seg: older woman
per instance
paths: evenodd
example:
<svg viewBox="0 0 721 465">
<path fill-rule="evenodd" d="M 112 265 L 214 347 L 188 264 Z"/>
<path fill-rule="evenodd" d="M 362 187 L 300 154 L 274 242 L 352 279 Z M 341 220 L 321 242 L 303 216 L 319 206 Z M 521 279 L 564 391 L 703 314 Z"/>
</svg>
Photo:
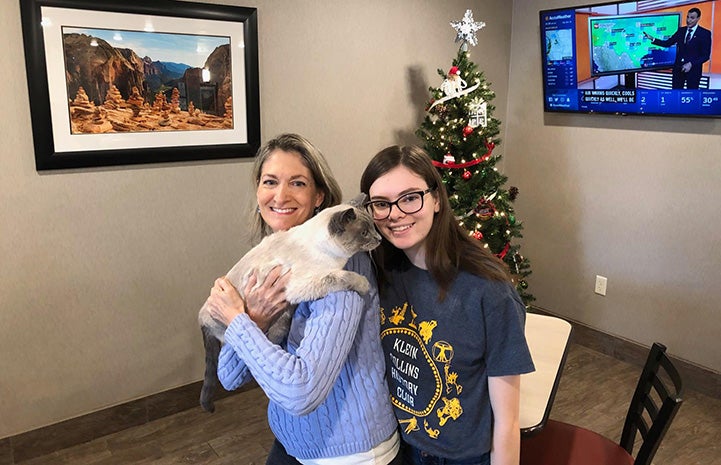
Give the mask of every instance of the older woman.
<svg viewBox="0 0 721 465">
<path fill-rule="evenodd" d="M 228 325 L 219 360 L 218 375 L 225 388 L 231 390 L 254 378 L 269 398 L 268 417 L 270 426 L 277 438 L 266 463 L 272 465 L 299 463 L 310 465 L 372 464 L 377 465 L 400 464 L 398 432 L 384 375 L 384 360 L 379 337 L 378 296 L 370 260 L 367 254 L 358 254 L 349 260 L 345 268 L 365 276 L 371 284 L 371 291 L 365 297 L 353 292 L 335 292 L 317 301 L 300 303 L 295 311 L 287 340 L 283 347 L 270 343 L 264 334 L 274 317 L 284 308 L 283 279 L 273 272 L 257 290 L 247 287 L 245 303 L 227 279 L 218 278 L 208 299 L 214 317 Z M 298 135 L 286 134 L 273 139 L 260 149 L 255 161 L 254 178 L 257 190 L 256 230 L 260 236 L 287 229 L 305 222 L 319 209 L 338 204 L 341 197 L 339 188 L 322 154 L 309 141 Z"/>
</svg>

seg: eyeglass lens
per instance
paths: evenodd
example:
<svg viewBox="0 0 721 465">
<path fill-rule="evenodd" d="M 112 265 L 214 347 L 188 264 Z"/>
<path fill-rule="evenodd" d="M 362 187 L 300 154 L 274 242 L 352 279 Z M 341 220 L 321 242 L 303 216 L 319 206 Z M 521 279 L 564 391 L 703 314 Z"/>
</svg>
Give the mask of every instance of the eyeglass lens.
<svg viewBox="0 0 721 465">
<path fill-rule="evenodd" d="M 412 214 L 417 212 L 423 208 L 424 200 L 424 194 L 428 192 L 419 191 L 417 192 L 411 192 L 399 197 L 395 202 L 381 201 L 374 201 L 369 204 L 374 219 L 379 220 L 389 218 L 391 210 L 394 205 L 402 212 L 406 214 Z"/>
</svg>

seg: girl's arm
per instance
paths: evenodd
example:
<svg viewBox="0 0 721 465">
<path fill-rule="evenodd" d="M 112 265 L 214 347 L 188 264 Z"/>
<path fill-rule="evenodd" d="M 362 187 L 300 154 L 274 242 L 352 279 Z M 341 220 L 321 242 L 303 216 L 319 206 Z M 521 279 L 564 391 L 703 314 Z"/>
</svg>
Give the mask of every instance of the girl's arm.
<svg viewBox="0 0 721 465">
<path fill-rule="evenodd" d="M 518 465 L 520 460 L 520 375 L 488 377 L 489 393 L 493 415 L 493 433 L 491 451 L 491 465 Z"/>
</svg>

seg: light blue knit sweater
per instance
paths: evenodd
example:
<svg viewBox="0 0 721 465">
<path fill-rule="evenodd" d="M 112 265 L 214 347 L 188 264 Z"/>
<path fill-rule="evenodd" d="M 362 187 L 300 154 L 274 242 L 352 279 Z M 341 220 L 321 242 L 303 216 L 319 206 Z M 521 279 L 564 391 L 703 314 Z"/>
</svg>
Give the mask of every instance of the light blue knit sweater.
<svg viewBox="0 0 721 465">
<path fill-rule="evenodd" d="M 353 292 L 338 292 L 316 301 L 299 304 L 294 315 L 286 347 L 282 348 L 269 342 L 247 315 L 242 313 L 232 321 L 225 334 L 225 344 L 220 353 L 218 375 L 224 387 L 231 391 L 254 377 L 269 398 L 268 421 L 276 437 L 292 456 L 305 459 L 342 456 L 369 450 L 390 436 L 398 426 L 391 407 L 387 385 L 384 379 L 385 369 L 379 334 L 379 304 L 375 280 L 368 254 L 358 254 L 351 258 L 345 268 L 365 275 L 371 284 L 371 291 L 363 297 Z"/>
</svg>

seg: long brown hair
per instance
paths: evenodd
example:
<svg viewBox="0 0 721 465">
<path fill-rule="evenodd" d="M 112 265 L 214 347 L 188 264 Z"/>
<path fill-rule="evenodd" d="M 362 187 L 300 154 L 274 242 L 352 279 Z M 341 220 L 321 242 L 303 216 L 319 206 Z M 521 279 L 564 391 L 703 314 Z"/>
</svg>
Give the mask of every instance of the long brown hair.
<svg viewBox="0 0 721 465">
<path fill-rule="evenodd" d="M 281 150 L 287 152 L 297 153 L 311 173 L 316 187 L 325 195 L 318 210 L 337 205 L 342 201 L 342 191 L 337 183 L 323 154 L 306 138 L 297 134 L 286 133 L 280 135 L 269 141 L 260 148 L 255 158 L 253 170 L 253 179 L 257 190 L 259 184 L 263 165 L 275 150 Z M 263 219 L 257 209 L 253 214 L 252 236 L 257 241 L 273 232 Z"/>
<path fill-rule="evenodd" d="M 369 190 L 373 183 L 390 170 L 402 165 L 426 181 L 428 187 L 435 188 L 431 194 L 437 198 L 441 209 L 435 214 L 431 228 L 425 242 L 426 262 L 427 267 L 440 289 L 439 300 L 443 300 L 458 273 L 463 271 L 494 281 L 510 281 L 510 275 L 505 264 L 473 238 L 459 224 L 455 217 L 439 173 L 424 150 L 416 146 L 400 146 L 394 145 L 382 150 L 372 158 L 361 177 L 360 190 L 370 198 Z M 379 267 L 378 272 L 382 288 L 388 281 L 383 269 L 391 269 L 406 260 L 403 253 L 384 238 L 380 246 L 373 251 L 374 258 Z"/>
</svg>

